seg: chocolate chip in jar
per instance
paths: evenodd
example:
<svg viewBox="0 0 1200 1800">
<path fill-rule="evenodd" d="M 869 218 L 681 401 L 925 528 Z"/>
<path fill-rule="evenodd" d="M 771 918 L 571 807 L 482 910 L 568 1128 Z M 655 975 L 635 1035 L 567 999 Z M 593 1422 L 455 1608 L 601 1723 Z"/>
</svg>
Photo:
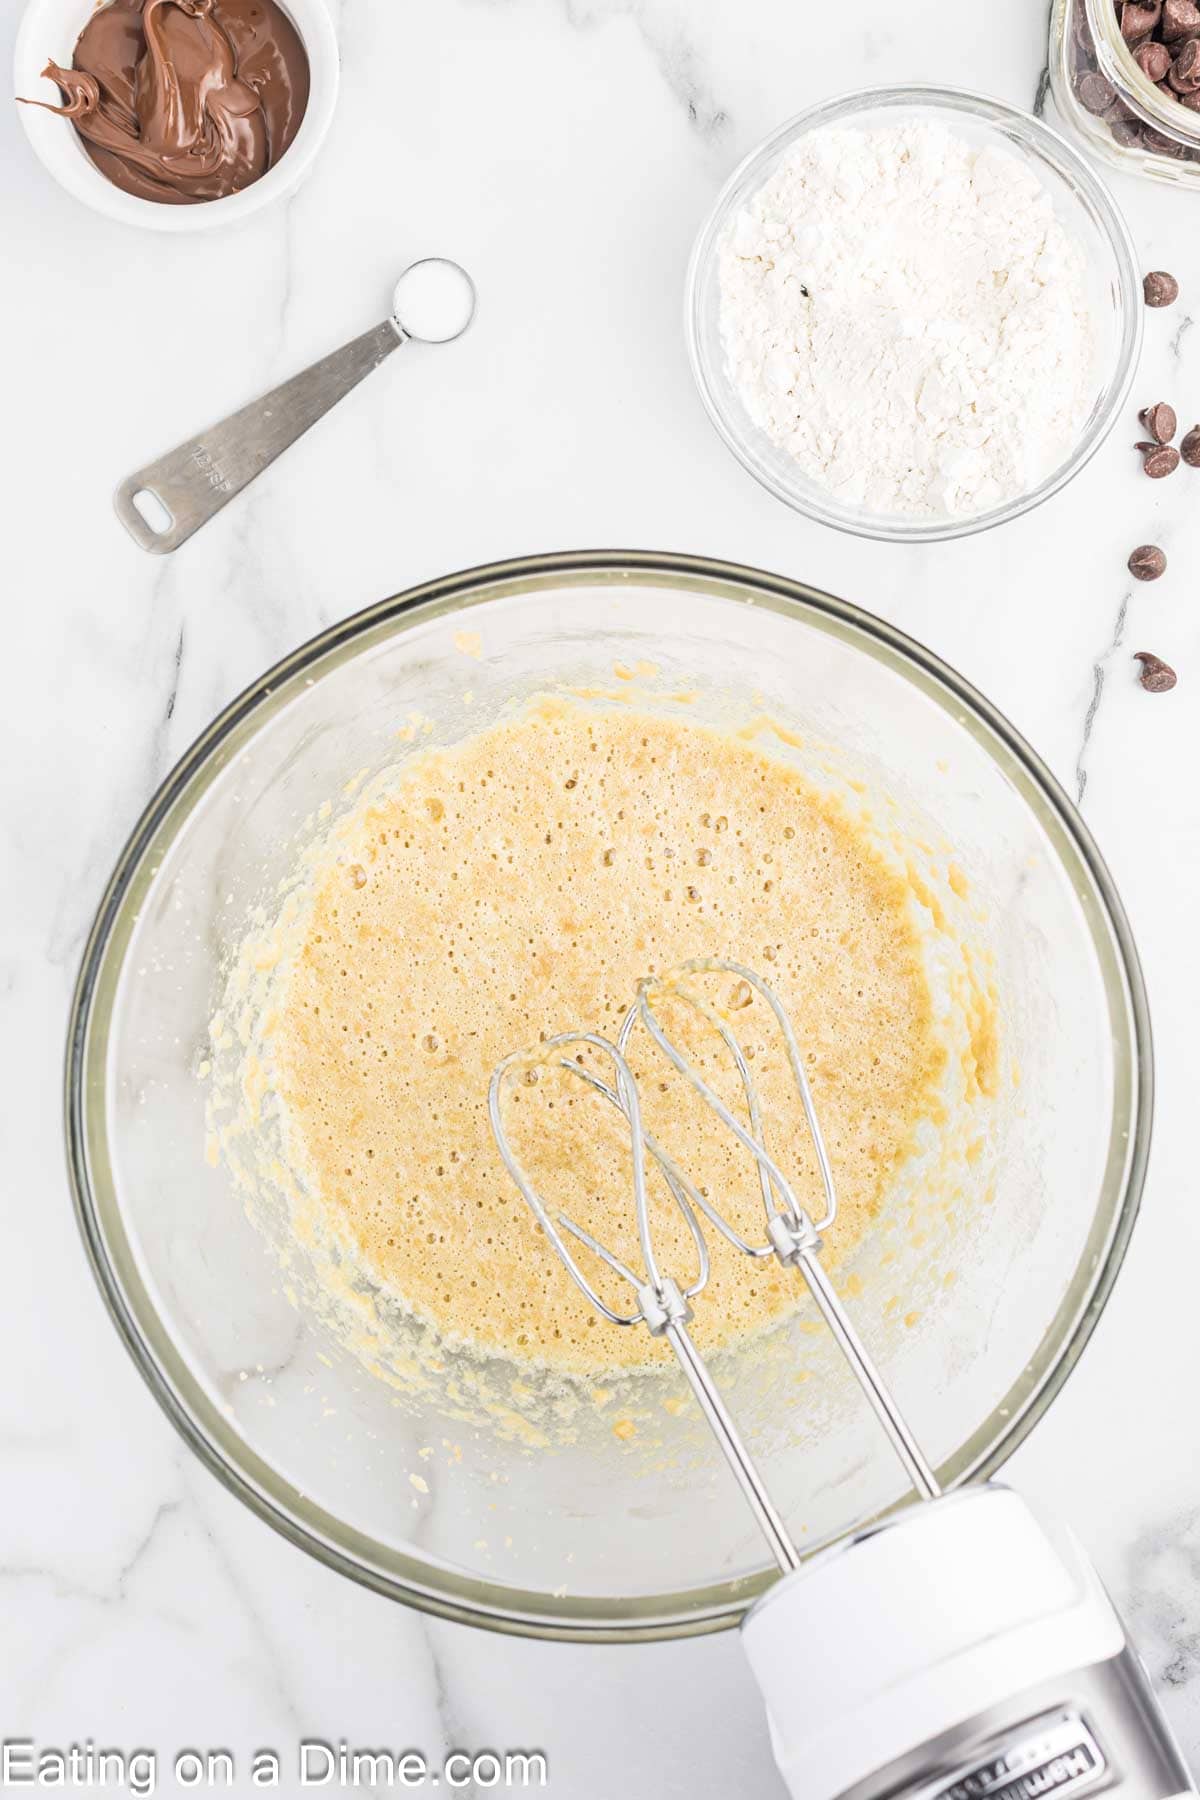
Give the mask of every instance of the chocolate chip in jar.
<svg viewBox="0 0 1200 1800">
<path fill-rule="evenodd" d="M 1087 111 L 1097 116 L 1106 115 L 1116 102 L 1116 92 L 1112 84 L 1095 69 L 1081 74 L 1076 84 L 1076 91 L 1081 103 Z"/>
<path fill-rule="evenodd" d="M 1096 0 L 1118 26 L 1138 73 L 1130 73 L 1128 82 L 1096 47 L 1096 39 L 1086 21 L 1087 0 L 1065 0 L 1071 25 L 1072 95 L 1080 110 L 1103 119 L 1113 144 L 1121 151 L 1140 153 L 1174 164 L 1200 163 L 1200 131 L 1183 113 L 1200 114 L 1200 0 Z M 1144 83 L 1149 83 L 1178 114 L 1162 113 L 1154 103 L 1144 104 Z M 1109 86 L 1115 91 L 1112 103 L 1102 107 Z"/>
<path fill-rule="evenodd" d="M 1183 38 L 1191 31 L 1200 29 L 1200 10 L 1193 0 L 1163 0 L 1161 12 L 1161 37 L 1167 42 Z"/>
<path fill-rule="evenodd" d="M 1125 0 L 1120 10 L 1120 29 L 1125 41 L 1132 46 L 1147 38 L 1160 23 L 1164 8 L 1163 0 L 1157 0 L 1151 4 L 1144 4 L 1137 0 Z"/>
<path fill-rule="evenodd" d="M 1184 154 L 1185 146 L 1178 140 L 1152 127 L 1147 127 L 1143 129 L 1142 140 L 1145 147 L 1167 157 L 1178 158 Z M 1164 84 L 1165 91 L 1172 100 L 1177 100 L 1178 96 Z"/>
<path fill-rule="evenodd" d="M 1195 38 L 1188 38 L 1166 75 L 1171 88 L 1177 96 L 1196 91 L 1200 86 L 1200 42 Z"/>
<path fill-rule="evenodd" d="M 1140 651 L 1134 653 L 1134 660 L 1140 662 L 1142 666 L 1138 677 L 1140 684 L 1148 693 L 1159 693 L 1170 691 L 1177 683 L 1177 675 L 1173 668 L 1154 653 Z"/>
<path fill-rule="evenodd" d="M 1168 77 L 1173 65 L 1171 52 L 1165 44 L 1156 40 L 1146 39 L 1133 50 L 1134 60 L 1149 79 L 1157 85 Z"/>
<path fill-rule="evenodd" d="M 1103 114 L 1104 119 L 1111 124 L 1118 122 L 1141 123 L 1139 116 L 1127 102 L 1118 96 L 1111 107 Z"/>
<path fill-rule="evenodd" d="M 1151 271 L 1143 277 L 1143 291 L 1145 304 L 1152 308 L 1162 308 L 1173 304 L 1178 297 L 1179 287 L 1176 277 L 1165 271 Z"/>
<path fill-rule="evenodd" d="M 1080 101 L 1086 110 L 1097 116 L 1105 116 L 1116 103 L 1116 92 L 1112 84 L 1099 71 L 1091 70 L 1081 75 L 1076 85 L 1076 91 Z"/>
<path fill-rule="evenodd" d="M 1175 436 L 1177 426 L 1177 417 L 1174 409 L 1169 403 L 1159 402 L 1141 410 L 1138 417 L 1149 437 L 1158 445 L 1168 445 Z"/>
<path fill-rule="evenodd" d="M 1179 0 L 1171 15 L 1171 28 L 1177 35 L 1168 43 L 1162 37 L 1166 0 L 1112 0 L 1113 10 L 1132 57 L 1144 77 L 1171 103 L 1200 112 L 1200 59 L 1200 50 L 1183 54 L 1192 38 L 1200 39 L 1200 7 L 1195 0 Z M 1192 150 L 1169 130 L 1160 129 L 1139 107 L 1138 100 L 1124 96 L 1119 78 L 1111 79 L 1098 67 L 1094 39 L 1084 17 L 1084 0 L 1072 0 L 1069 9 L 1074 46 L 1073 88 L 1082 109 L 1104 121 L 1116 146 L 1128 150 L 1146 150 L 1170 160 L 1200 160 L 1200 150 Z M 1198 19 L 1193 27 L 1190 11 L 1179 10 L 1179 5 L 1194 9 Z"/>
<path fill-rule="evenodd" d="M 1128 560 L 1128 569 L 1135 579 L 1145 582 L 1159 579 L 1166 570 L 1167 560 L 1161 548 L 1155 545 L 1146 544 L 1138 547 L 1132 552 Z"/>
</svg>

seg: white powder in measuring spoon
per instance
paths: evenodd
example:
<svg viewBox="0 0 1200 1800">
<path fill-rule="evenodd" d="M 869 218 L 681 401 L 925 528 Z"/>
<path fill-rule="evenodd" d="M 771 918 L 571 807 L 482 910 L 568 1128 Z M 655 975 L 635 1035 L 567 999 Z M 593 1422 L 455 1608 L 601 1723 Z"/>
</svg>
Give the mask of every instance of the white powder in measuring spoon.
<svg viewBox="0 0 1200 1800">
<path fill-rule="evenodd" d="M 1095 395 L 1096 336 L 1083 246 L 1064 227 L 1038 174 L 1014 152 L 976 146 L 937 123 L 916 122 L 887 127 L 822 129 L 802 137 L 782 165 L 735 218 L 720 255 L 721 329 L 731 376 L 753 421 L 811 477 L 844 502 L 882 513 L 934 516 L 979 513 L 1029 491 L 1061 464 L 1077 442 Z"/>
</svg>

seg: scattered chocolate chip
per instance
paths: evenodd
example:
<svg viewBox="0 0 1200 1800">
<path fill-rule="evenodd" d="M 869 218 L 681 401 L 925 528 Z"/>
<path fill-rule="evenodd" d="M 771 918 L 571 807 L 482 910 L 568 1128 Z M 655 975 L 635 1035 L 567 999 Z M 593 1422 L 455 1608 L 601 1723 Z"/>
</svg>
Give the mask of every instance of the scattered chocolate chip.
<svg viewBox="0 0 1200 1800">
<path fill-rule="evenodd" d="M 1133 658 L 1143 664 L 1138 679 L 1141 685 L 1146 691 L 1153 693 L 1161 693 L 1171 690 L 1177 683 L 1177 675 L 1169 665 L 1155 654 L 1148 652 L 1135 652 Z"/>
<path fill-rule="evenodd" d="M 1140 411 L 1138 416 L 1140 422 L 1150 437 L 1159 445 L 1169 444 L 1175 435 L 1177 427 L 1177 417 L 1174 409 L 1169 403 L 1159 402 Z"/>
<path fill-rule="evenodd" d="M 1158 579 L 1165 571 L 1167 564 L 1164 552 L 1157 546 L 1148 544 L 1139 546 L 1131 554 L 1128 560 L 1129 571 L 1138 581 L 1152 581 Z"/>
<path fill-rule="evenodd" d="M 1160 308 L 1172 305 L 1178 296 L 1179 288 L 1177 280 L 1166 271 L 1152 271 L 1145 275 L 1143 282 L 1144 303 L 1151 308 Z"/>
<path fill-rule="evenodd" d="M 1137 0 L 1126 0 L 1121 9 L 1120 27 L 1122 35 L 1129 44 L 1135 44 L 1147 37 L 1159 25 L 1163 12 L 1163 3 L 1140 4 Z"/>
<path fill-rule="evenodd" d="M 1152 479 L 1158 479 L 1169 475 L 1179 466 L 1180 452 L 1171 445 L 1157 445 L 1145 453 L 1143 460 L 1143 469 L 1145 474 Z"/>
<path fill-rule="evenodd" d="M 1180 445 L 1181 455 L 1184 462 L 1193 467 L 1200 467 L 1200 425 L 1195 425 L 1184 435 Z"/>
<path fill-rule="evenodd" d="M 1134 59 L 1147 77 L 1156 84 L 1162 81 L 1168 74 L 1172 67 L 1172 58 L 1170 50 L 1162 43 L 1155 40 L 1146 39 L 1133 50 Z"/>
</svg>

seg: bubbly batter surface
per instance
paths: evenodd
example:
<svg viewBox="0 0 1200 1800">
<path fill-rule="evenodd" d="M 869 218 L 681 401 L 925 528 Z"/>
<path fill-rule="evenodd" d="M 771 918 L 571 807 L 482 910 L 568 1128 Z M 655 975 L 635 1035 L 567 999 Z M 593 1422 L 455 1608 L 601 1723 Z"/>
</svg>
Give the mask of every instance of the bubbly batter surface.
<svg viewBox="0 0 1200 1800">
<path fill-rule="evenodd" d="M 840 1215 L 829 1242 L 833 1267 L 867 1228 L 922 1119 L 935 1114 L 946 1055 L 936 1028 L 911 893 L 848 813 L 755 743 L 647 712 L 552 702 L 447 749 L 413 756 L 383 798 L 364 798 L 331 837 L 284 951 L 264 1065 L 283 1112 L 289 1160 L 305 1188 L 352 1239 L 367 1270 L 449 1338 L 583 1375 L 658 1359 L 645 1333 L 606 1326 L 574 1289 L 505 1172 L 488 1127 L 487 1086 L 504 1054 L 571 1027 L 614 1033 L 641 977 L 697 956 L 742 960 L 770 980 L 789 1009 L 803 1049 L 839 1185 Z M 510 1110 L 513 1135 L 542 1189 L 620 1253 L 635 1255 L 627 1153 L 615 1112 L 566 1075 L 547 1070 L 518 1089 Z M 762 1203 L 746 1158 L 643 1038 L 634 1050 L 649 1123 L 740 1227 L 761 1237 Z M 800 1171 L 799 1191 L 818 1205 L 815 1166 L 784 1058 L 763 1007 L 727 977 L 706 989 L 754 1056 L 776 1150 Z M 702 1345 L 727 1344 L 797 1305 L 797 1286 L 773 1264 L 753 1264 L 714 1239 L 712 1277 L 694 1327 Z M 717 1085 L 726 1079 L 710 1028 L 692 1022 L 687 1042 Z M 629 1292 L 608 1279 L 603 1290 L 625 1307 Z"/>
</svg>

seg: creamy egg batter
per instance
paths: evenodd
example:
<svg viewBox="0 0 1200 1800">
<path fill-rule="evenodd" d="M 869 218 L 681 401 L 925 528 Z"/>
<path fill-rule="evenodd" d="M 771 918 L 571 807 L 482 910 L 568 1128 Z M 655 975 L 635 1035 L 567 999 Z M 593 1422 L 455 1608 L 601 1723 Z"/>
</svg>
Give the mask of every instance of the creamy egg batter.
<svg viewBox="0 0 1200 1800">
<path fill-rule="evenodd" d="M 503 1055 L 573 1026 L 614 1033 L 641 977 L 696 956 L 741 960 L 769 979 L 792 1014 L 837 1177 L 841 1210 L 828 1247 L 834 1268 L 869 1228 L 923 1121 L 937 1118 L 947 1052 L 937 1026 L 911 888 L 846 809 L 757 742 L 647 711 L 549 700 L 446 749 L 415 754 L 331 830 L 276 946 L 279 958 L 255 1081 L 278 1103 L 292 1179 L 322 1210 L 369 1274 L 447 1339 L 585 1377 L 658 1358 L 645 1333 L 606 1327 L 571 1284 L 503 1168 L 488 1125 L 487 1094 L 491 1071 Z M 548 1068 L 510 1103 L 513 1136 L 546 1195 L 624 1255 L 634 1254 L 628 1153 L 614 1109 Z M 762 1201 L 743 1154 L 643 1038 L 633 1047 L 650 1125 L 740 1227 L 761 1237 Z M 707 990 L 754 1057 L 775 1148 L 814 1208 L 819 1201 L 815 1164 L 782 1051 L 764 1008 L 726 976 Z M 730 1344 L 797 1305 L 797 1287 L 772 1264 L 753 1264 L 714 1238 L 712 1276 L 695 1323 L 702 1345 Z M 716 1085 L 726 1080 L 710 1028 L 676 1021 Z M 660 1193 L 656 1203 L 669 1246 L 674 1227 Z"/>
</svg>

